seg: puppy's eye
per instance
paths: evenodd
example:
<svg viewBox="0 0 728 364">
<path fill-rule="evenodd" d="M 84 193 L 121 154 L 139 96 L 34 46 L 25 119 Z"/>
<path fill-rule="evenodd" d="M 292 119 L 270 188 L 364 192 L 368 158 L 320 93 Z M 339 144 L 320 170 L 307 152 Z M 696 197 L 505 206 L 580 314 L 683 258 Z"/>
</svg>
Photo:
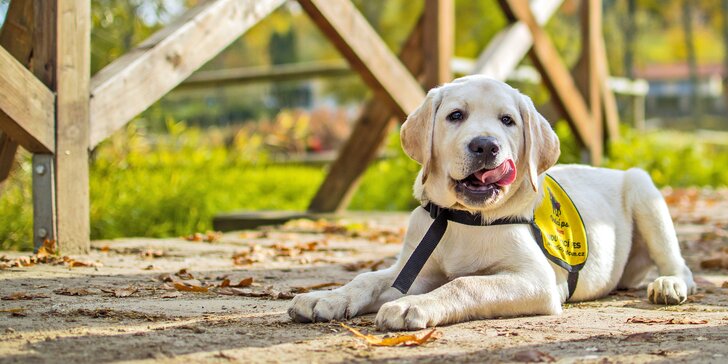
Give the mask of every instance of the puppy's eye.
<svg viewBox="0 0 728 364">
<path fill-rule="evenodd" d="M 462 111 L 457 110 L 451 113 L 447 116 L 447 120 L 453 122 L 458 122 L 464 120 L 465 117 Z"/>
<path fill-rule="evenodd" d="M 515 123 L 511 116 L 507 115 L 502 115 L 504 116 L 501 116 L 500 120 L 503 124 L 507 126 L 511 126 L 515 124 Z"/>
</svg>

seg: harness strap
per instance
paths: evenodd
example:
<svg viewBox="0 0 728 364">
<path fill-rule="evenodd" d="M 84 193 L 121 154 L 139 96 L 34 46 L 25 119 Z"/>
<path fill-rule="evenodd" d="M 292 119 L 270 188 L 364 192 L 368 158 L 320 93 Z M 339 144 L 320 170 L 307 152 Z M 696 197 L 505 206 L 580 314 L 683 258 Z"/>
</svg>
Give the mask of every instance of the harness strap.
<svg viewBox="0 0 728 364">
<path fill-rule="evenodd" d="M 429 202 L 424 208 L 434 220 L 422 239 L 406 262 L 404 266 L 395 280 L 392 287 L 400 291 L 401 293 L 406 294 L 412 285 L 434 250 L 442 238 L 448 226 L 448 220 L 466 225 L 479 226 L 505 225 L 507 224 L 532 224 L 531 220 L 516 217 L 499 219 L 486 223 L 483 222 L 482 217 L 478 214 L 473 214 L 466 211 L 448 209 L 442 208 Z"/>
<path fill-rule="evenodd" d="M 448 221 L 474 226 L 485 226 L 515 224 L 527 224 L 531 226 L 534 238 L 540 247 L 543 247 L 543 238 L 540 228 L 531 220 L 518 217 L 498 219 L 490 222 L 484 222 L 479 214 L 473 214 L 466 211 L 443 208 L 429 202 L 424 208 L 434 220 L 421 240 L 410 256 L 391 287 L 406 295 L 420 272 L 446 232 Z M 569 271 L 567 279 L 569 293 L 567 299 L 571 297 L 575 291 L 579 275 L 578 271 Z"/>
</svg>

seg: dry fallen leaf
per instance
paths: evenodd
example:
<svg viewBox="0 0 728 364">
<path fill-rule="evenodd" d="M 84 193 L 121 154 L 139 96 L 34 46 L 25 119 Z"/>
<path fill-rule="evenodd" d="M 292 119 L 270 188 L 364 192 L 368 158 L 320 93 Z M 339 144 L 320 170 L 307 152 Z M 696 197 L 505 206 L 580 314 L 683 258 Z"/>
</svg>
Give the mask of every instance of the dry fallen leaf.
<svg viewBox="0 0 728 364">
<path fill-rule="evenodd" d="M 105 289 L 100 289 L 104 292 L 107 293 L 111 293 L 114 297 L 121 298 L 128 297 L 137 292 L 139 288 L 130 287 L 125 288 Z"/>
<path fill-rule="evenodd" d="M 314 290 L 331 287 L 341 286 L 344 284 L 337 282 L 329 282 L 327 283 L 323 283 L 309 286 L 299 287 L 294 287 L 290 290 L 295 293 L 305 293 Z"/>
<path fill-rule="evenodd" d="M 53 291 L 54 293 L 59 295 L 76 296 L 80 296 L 93 295 L 94 293 L 86 289 L 80 288 L 61 288 Z"/>
<path fill-rule="evenodd" d="M 101 264 L 96 262 L 86 261 L 75 261 L 77 260 L 70 259 L 67 263 L 69 267 L 73 268 L 78 267 L 97 267 L 101 266 Z"/>
<path fill-rule="evenodd" d="M 24 292 L 16 292 L 4 297 L 2 297 L 2 300 L 29 300 L 41 298 L 48 298 L 48 296 L 47 295 L 39 294 L 32 294 Z"/>
<path fill-rule="evenodd" d="M 668 318 L 666 319 L 654 318 L 636 317 L 632 317 L 626 320 L 627 323 L 633 323 L 656 324 L 678 324 L 682 325 L 697 324 L 706 324 L 709 322 L 706 320 L 696 320 L 684 318 Z"/>
<path fill-rule="evenodd" d="M 177 290 L 181 291 L 190 292 L 200 293 L 204 293 L 209 291 L 208 287 L 186 284 L 182 283 L 174 282 L 174 286 Z"/>
<path fill-rule="evenodd" d="M 218 231 L 208 231 L 204 234 L 200 233 L 196 233 L 183 237 L 185 240 L 195 242 L 206 242 L 211 243 L 217 241 L 222 237 L 223 233 Z"/>
<path fill-rule="evenodd" d="M 378 267 L 384 263 L 384 260 L 368 260 L 366 261 L 362 261 L 350 263 L 344 265 L 344 269 L 348 271 L 356 271 L 368 268 L 372 271 L 378 270 Z"/>
<path fill-rule="evenodd" d="M 182 268 L 184 269 L 180 269 L 175 275 L 181 279 L 185 280 L 194 279 L 194 276 L 190 273 L 189 273 L 187 268 Z"/>
<path fill-rule="evenodd" d="M 170 298 L 176 298 L 181 296 L 182 295 L 178 292 L 166 292 L 160 297 L 165 299 Z"/>
<path fill-rule="evenodd" d="M 226 278 L 227 279 L 224 279 L 220 286 L 221 287 L 232 287 L 243 288 L 252 285 L 253 281 L 253 277 L 246 277 L 248 278 L 241 279 L 238 283 L 234 284 L 232 284 L 230 280 Z"/>
<path fill-rule="evenodd" d="M 16 308 L 0 309 L 0 313 L 11 313 L 13 314 L 18 313 L 22 313 L 26 310 L 25 308 L 17 307 Z"/>
<path fill-rule="evenodd" d="M 437 338 L 433 335 L 437 332 L 434 328 L 421 337 L 418 337 L 414 334 L 410 334 L 398 335 L 390 337 L 382 337 L 382 338 L 367 334 L 363 334 L 359 331 L 340 322 L 341 326 L 347 329 L 356 336 L 364 340 L 369 344 L 375 346 L 418 346 Z"/>
</svg>

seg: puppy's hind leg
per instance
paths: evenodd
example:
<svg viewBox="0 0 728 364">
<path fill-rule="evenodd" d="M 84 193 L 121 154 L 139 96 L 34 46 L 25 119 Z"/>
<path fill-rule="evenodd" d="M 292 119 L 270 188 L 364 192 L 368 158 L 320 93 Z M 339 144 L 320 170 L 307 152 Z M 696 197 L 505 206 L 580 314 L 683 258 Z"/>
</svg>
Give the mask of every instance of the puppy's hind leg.
<svg viewBox="0 0 728 364">
<path fill-rule="evenodd" d="M 678 304 L 684 302 L 689 294 L 694 293 L 695 285 L 691 272 L 681 255 L 678 241 L 668 208 L 661 194 L 655 186 L 647 173 L 639 169 L 631 169 L 626 172 L 624 184 L 626 203 L 631 209 L 636 230 L 634 234 L 639 234 L 644 240 L 650 257 L 658 268 L 659 277 L 653 282 L 648 285 L 648 295 L 650 302 L 660 304 Z"/>
</svg>

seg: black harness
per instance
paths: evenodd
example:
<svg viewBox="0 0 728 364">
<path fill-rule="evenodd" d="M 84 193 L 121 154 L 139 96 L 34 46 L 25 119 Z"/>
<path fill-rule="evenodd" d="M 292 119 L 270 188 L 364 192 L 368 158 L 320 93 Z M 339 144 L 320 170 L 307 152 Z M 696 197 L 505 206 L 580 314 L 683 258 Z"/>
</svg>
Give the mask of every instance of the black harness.
<svg viewBox="0 0 728 364">
<path fill-rule="evenodd" d="M 527 224 L 531 226 L 534 237 L 541 248 L 543 244 L 541 231 L 533 220 L 520 217 L 511 217 L 485 222 L 480 214 L 475 214 L 465 211 L 444 208 L 429 202 L 424 208 L 434 220 L 422 239 L 409 258 L 393 283 L 392 287 L 406 294 L 445 233 L 449 221 L 472 226 L 488 226 L 518 224 Z M 578 277 L 578 271 L 568 273 L 569 299 L 575 290 Z"/>
</svg>

